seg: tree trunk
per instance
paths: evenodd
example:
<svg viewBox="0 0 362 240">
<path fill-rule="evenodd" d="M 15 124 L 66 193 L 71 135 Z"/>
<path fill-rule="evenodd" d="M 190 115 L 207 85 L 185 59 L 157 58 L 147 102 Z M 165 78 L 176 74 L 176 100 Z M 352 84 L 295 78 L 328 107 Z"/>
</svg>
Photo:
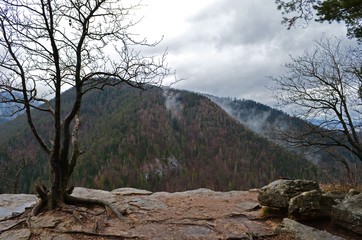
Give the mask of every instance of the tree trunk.
<svg viewBox="0 0 362 240">
<path fill-rule="evenodd" d="M 61 160 L 60 154 L 52 153 L 50 162 L 51 164 L 52 175 L 51 177 L 52 179 L 51 188 L 49 192 L 45 186 L 37 187 L 36 189 L 42 201 L 44 201 L 48 209 L 52 210 L 65 204 L 65 201 L 67 192 L 67 188 L 69 179 L 68 168 L 68 159 Z M 42 194 L 38 191 L 43 192 Z"/>
</svg>

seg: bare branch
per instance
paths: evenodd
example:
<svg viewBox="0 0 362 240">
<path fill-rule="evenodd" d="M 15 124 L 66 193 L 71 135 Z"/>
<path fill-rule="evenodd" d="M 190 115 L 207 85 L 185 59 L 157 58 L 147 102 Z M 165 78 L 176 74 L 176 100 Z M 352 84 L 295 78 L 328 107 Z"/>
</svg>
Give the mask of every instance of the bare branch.
<svg viewBox="0 0 362 240">
<path fill-rule="evenodd" d="M 275 96 L 281 106 L 293 106 L 295 115 L 313 123 L 308 122 L 296 129 L 278 129 L 279 138 L 294 146 L 303 146 L 312 147 L 321 150 L 340 148 L 349 151 L 362 162 L 361 127 L 361 103 L 362 99 L 358 96 L 358 90 L 361 85 L 358 74 L 354 69 L 361 69 L 361 56 L 359 46 L 353 49 L 349 48 L 343 49 L 341 46 L 341 40 L 337 39 L 332 40 L 324 37 L 315 43 L 317 44 L 312 52 L 306 52 L 303 56 L 296 58 L 292 58 L 291 63 L 286 64 L 286 74 L 277 78 L 272 78 L 277 86 L 274 90 Z M 330 155 L 337 158 L 335 153 Z M 341 162 L 341 156 L 337 157 Z"/>
</svg>

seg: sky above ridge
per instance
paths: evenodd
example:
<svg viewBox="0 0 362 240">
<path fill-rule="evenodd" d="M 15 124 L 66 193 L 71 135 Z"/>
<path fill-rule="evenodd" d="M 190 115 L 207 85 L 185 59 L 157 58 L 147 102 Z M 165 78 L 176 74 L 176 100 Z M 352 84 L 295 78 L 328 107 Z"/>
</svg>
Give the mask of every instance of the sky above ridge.
<svg viewBox="0 0 362 240">
<path fill-rule="evenodd" d="M 167 49 L 168 53 L 167 60 L 169 67 L 176 71 L 177 78 L 184 79 L 172 87 L 176 88 L 222 96 L 250 99 L 272 106 L 276 103 L 272 97 L 272 93 L 268 88 L 272 87 L 274 83 L 266 76 L 277 76 L 283 74 L 283 65 L 290 60 L 290 56 L 301 56 L 305 50 L 313 49 L 313 41 L 319 38 L 324 34 L 330 36 L 345 37 L 346 31 L 344 23 L 338 24 L 319 23 L 312 21 L 307 27 L 303 27 L 301 22 L 296 28 L 289 30 L 281 24 L 282 16 L 277 10 L 273 0 L 143 0 L 143 6 L 139 12 L 144 17 L 136 29 L 141 35 L 146 37 L 151 41 L 163 39 L 157 47 L 146 50 L 146 53 L 157 54 Z"/>
</svg>

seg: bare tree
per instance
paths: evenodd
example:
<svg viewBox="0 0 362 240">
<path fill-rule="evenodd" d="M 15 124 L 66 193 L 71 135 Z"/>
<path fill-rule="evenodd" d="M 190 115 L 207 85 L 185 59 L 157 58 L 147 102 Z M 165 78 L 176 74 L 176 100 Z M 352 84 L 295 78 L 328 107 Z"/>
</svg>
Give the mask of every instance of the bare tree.
<svg viewBox="0 0 362 240">
<path fill-rule="evenodd" d="M 34 161 L 35 157 L 34 152 L 29 153 L 25 154 L 25 151 L 16 151 L 8 150 L 4 152 L 4 156 L 0 160 L 0 179 L 2 183 L 0 189 L 5 192 L 11 192 L 15 194 L 18 192 L 18 187 L 21 175 L 24 170 L 32 165 Z"/>
<path fill-rule="evenodd" d="M 340 39 L 330 39 L 323 37 L 316 42 L 314 50 L 310 52 L 306 52 L 303 56 L 295 58 L 291 56 L 291 62 L 285 65 L 286 74 L 276 78 L 271 78 L 276 84 L 274 90 L 275 96 L 280 106 L 289 107 L 293 110 L 295 115 L 306 120 L 303 124 L 292 129 L 278 129 L 278 138 L 287 142 L 289 146 L 302 147 L 309 147 L 318 151 L 322 150 L 326 152 L 335 159 L 343 164 L 350 173 L 353 172 L 349 168 L 349 153 L 355 158 L 362 162 L 362 136 L 361 131 L 362 121 L 361 117 L 362 109 L 362 100 L 359 96 L 359 90 L 362 84 L 362 55 L 359 45 L 354 48 L 343 47 Z"/>
<path fill-rule="evenodd" d="M 123 84 L 144 90 L 149 86 L 161 86 L 163 79 L 169 74 L 169 70 L 165 64 L 165 55 L 146 57 L 136 50 L 137 46 L 154 46 L 158 43 L 149 44 L 145 39 L 136 39 L 140 36 L 131 33 L 132 27 L 139 22 L 134 20 L 133 10 L 139 8 L 139 4 L 126 6 L 125 1 L 113 0 L 1 0 L 0 5 L 0 69 L 0 84 L 1 102 L 14 103 L 12 114 L 25 110 L 27 121 L 35 138 L 42 148 L 48 154 L 52 175 L 52 184 L 49 190 L 44 186 L 37 185 L 36 189 L 41 199 L 40 203 L 33 209 L 34 215 L 45 206 L 49 209 L 61 208 L 65 204 L 83 203 L 108 204 L 103 201 L 98 201 L 73 197 L 68 185 L 69 180 L 74 170 L 78 157 L 83 153 L 79 148 L 77 136 L 80 123 L 80 113 L 83 95 L 92 90 L 101 89 L 107 86 L 116 86 Z M 33 111 L 40 111 L 49 113 L 53 120 L 53 139 L 45 139 L 38 130 L 37 123 L 33 121 Z M 62 91 L 69 88 L 73 88 L 75 92 L 75 97 L 70 111 L 65 114 L 61 112 L 65 110 L 61 105 Z M 54 104 L 48 99 L 54 96 Z M 121 217 L 117 209 L 111 209 Z"/>
</svg>

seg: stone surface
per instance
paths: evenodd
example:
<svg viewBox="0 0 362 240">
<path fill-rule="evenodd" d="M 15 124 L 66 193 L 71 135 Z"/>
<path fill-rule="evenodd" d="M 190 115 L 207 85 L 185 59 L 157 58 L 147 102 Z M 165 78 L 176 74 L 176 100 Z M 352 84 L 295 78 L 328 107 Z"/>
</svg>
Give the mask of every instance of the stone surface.
<svg viewBox="0 0 362 240">
<path fill-rule="evenodd" d="M 342 202 L 346 196 L 347 195 L 343 192 L 339 191 L 329 191 L 322 194 L 322 195 L 326 197 L 330 198 L 334 200 L 335 204 L 338 204 Z"/>
<path fill-rule="evenodd" d="M 26 208 L 28 208 L 35 204 L 37 200 L 36 196 L 28 194 L 0 194 L 0 220 L 4 219 L 15 214 L 20 214 L 24 212 Z"/>
<path fill-rule="evenodd" d="M 27 229 L 20 229 L 18 230 L 13 230 L 5 232 L 0 235 L 0 240 L 28 240 L 30 236 L 30 231 Z"/>
<path fill-rule="evenodd" d="M 106 199 L 109 201 L 113 202 L 115 199 L 115 194 L 112 193 L 108 191 L 101 190 L 95 189 L 91 189 L 80 187 L 75 187 L 73 191 L 72 196 L 87 198 L 96 199 Z"/>
<path fill-rule="evenodd" d="M 125 189 L 117 189 L 111 192 L 81 188 L 75 188 L 73 194 L 79 197 L 98 198 L 114 201 L 114 205 L 119 209 L 123 208 L 127 210 L 126 220 L 120 221 L 112 212 L 109 219 L 104 208 L 97 206 L 90 208 L 77 206 L 74 211 L 50 211 L 31 218 L 30 222 L 34 239 L 120 239 L 124 238 L 147 239 L 218 239 L 247 238 L 251 233 L 262 237 L 272 235 L 277 223 L 267 219 L 260 219 L 261 209 L 257 200 L 258 193 L 245 191 L 217 192 L 207 189 L 200 189 L 182 192 L 172 193 L 163 192 L 151 193 L 147 191 L 129 188 Z M 13 234 L 12 230 L 5 227 L 3 234 Z M 25 225 L 22 225 L 23 231 L 27 230 Z M 9 222 L 10 226 L 17 222 Z"/>
<path fill-rule="evenodd" d="M 318 183 L 313 181 L 301 180 L 277 180 L 262 188 L 260 190 L 258 198 L 260 204 L 264 206 L 272 207 L 277 208 L 288 208 L 290 199 L 304 192 L 314 190 L 320 191 Z"/>
<path fill-rule="evenodd" d="M 280 239 L 274 235 L 274 230 L 282 218 L 261 218 L 262 211 L 257 199 L 259 191 L 244 191 L 216 192 L 205 188 L 201 189 L 173 193 L 163 192 L 152 193 L 147 191 L 129 188 L 123 189 L 117 189 L 111 192 L 81 188 L 76 188 L 73 194 L 79 197 L 98 198 L 112 202 L 120 211 L 125 212 L 126 220 L 119 220 L 109 209 L 109 215 L 103 206 L 69 206 L 61 211 L 50 211 L 41 213 L 37 216 L 31 217 L 30 222 L 32 233 L 31 239 L 51 240 L 100 239 L 202 239 L 251 239 L 251 236 L 258 236 L 258 239 Z M 29 209 L 23 214 L 0 222 L 0 239 L 18 239 L 27 238 L 29 233 L 25 222 Z"/>
<path fill-rule="evenodd" d="M 360 191 L 359 191 L 355 189 L 350 189 L 346 196 L 345 197 L 345 198 L 349 198 L 354 196 L 360 194 Z"/>
<path fill-rule="evenodd" d="M 310 220 L 315 219 L 326 218 L 330 217 L 331 213 L 332 206 L 336 204 L 333 197 L 328 196 L 324 196 L 321 192 L 316 190 L 311 190 L 313 191 L 304 192 L 290 199 L 288 210 L 288 212 L 294 219 L 301 220 Z"/>
<path fill-rule="evenodd" d="M 330 233 L 313 228 L 302 224 L 290 219 L 286 218 L 284 218 L 282 223 L 275 229 L 275 233 L 277 234 L 286 233 L 291 233 L 295 235 L 298 240 L 344 240 L 344 238 L 330 234 Z"/>
<path fill-rule="evenodd" d="M 119 188 L 111 191 L 111 193 L 118 195 L 126 196 L 133 195 L 150 195 L 153 193 L 151 192 L 146 190 L 142 190 L 133 188 Z"/>
<path fill-rule="evenodd" d="M 354 195 L 346 198 L 343 202 L 335 206 L 333 206 L 332 211 L 332 221 L 339 225 L 340 225 L 350 230 L 359 234 L 362 234 L 362 193 L 357 194 L 359 195 Z"/>
</svg>

